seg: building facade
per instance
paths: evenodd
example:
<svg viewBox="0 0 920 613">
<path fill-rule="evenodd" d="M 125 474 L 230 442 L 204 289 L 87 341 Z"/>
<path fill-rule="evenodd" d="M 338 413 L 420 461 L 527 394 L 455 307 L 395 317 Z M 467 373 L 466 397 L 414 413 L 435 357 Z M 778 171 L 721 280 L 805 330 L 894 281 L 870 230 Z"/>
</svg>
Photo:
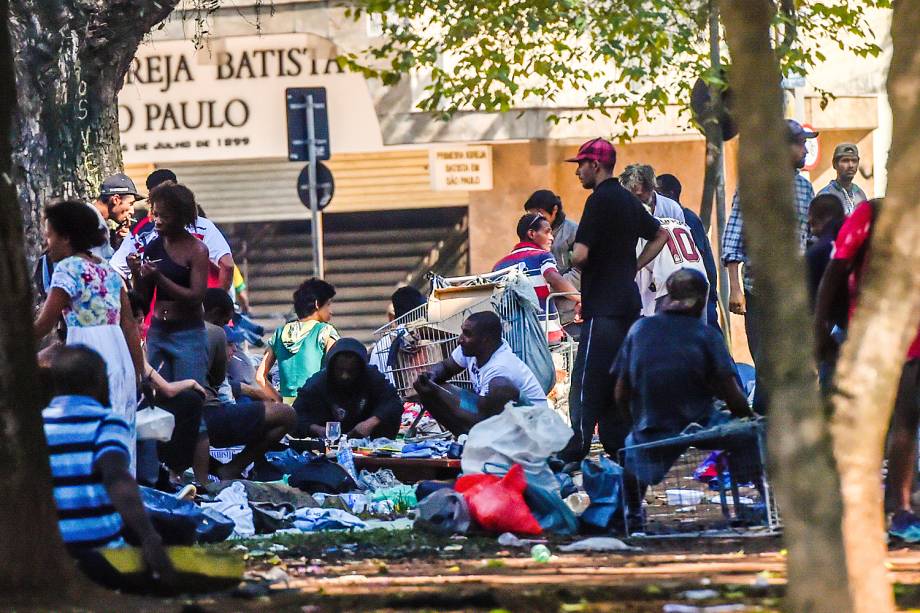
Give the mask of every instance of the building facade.
<svg viewBox="0 0 920 613">
<path fill-rule="evenodd" d="M 418 279 L 419 270 L 443 258 L 452 260 L 444 271 L 485 272 L 516 243 L 514 228 L 525 200 L 535 189 L 548 188 L 561 195 L 567 214 L 578 220 L 587 194 L 574 176 L 574 165 L 564 163 L 584 140 L 617 132 L 608 118 L 550 124 L 546 116 L 562 109 L 531 108 L 505 113 L 461 112 L 445 123 L 413 109 L 422 83 L 411 77 L 390 88 L 341 70 L 335 60 L 339 53 L 363 49 L 378 33 L 370 19 L 353 20 L 335 3 L 274 0 L 272 15 L 263 7 L 256 32 L 254 3 L 239 2 L 214 14 L 204 45 L 197 50 L 191 40 L 191 24 L 178 12 L 139 50 L 118 100 L 126 171 L 140 181 L 154 167 L 170 167 L 192 188 L 210 218 L 229 231 L 245 252 L 243 260 L 257 254 L 261 263 L 250 272 L 251 285 L 272 295 L 261 303 L 267 319 L 277 319 L 297 277 L 310 272 L 302 257 L 309 257 L 308 212 L 298 200 L 296 185 L 303 163 L 288 161 L 285 89 L 299 87 L 324 87 L 327 92 L 331 155 L 328 165 L 335 177 L 335 195 L 326 213 L 330 279 L 351 291 L 343 306 L 348 328 L 363 329 L 382 319 L 388 294 L 397 284 Z M 872 196 L 878 152 L 879 95 L 868 87 L 851 87 L 824 109 L 807 87 L 796 90 L 792 114 L 821 133 L 811 179 L 820 186 L 833 176 L 829 156 L 838 142 L 856 142 L 864 154 L 859 183 Z M 650 163 L 658 173 L 675 173 L 684 185 L 684 204 L 698 210 L 702 189 L 705 146 L 701 136 L 675 110 L 641 126 L 638 138 L 618 147 L 618 170 L 632 162 Z M 354 258 L 367 251 L 355 247 L 377 242 L 394 254 L 391 261 L 366 270 Z M 726 190 L 729 200 L 735 187 L 736 139 L 726 145 Z M 400 251 L 397 244 L 412 242 L 426 226 L 438 227 L 411 250 Z M 259 277 L 275 271 L 274 261 L 292 273 L 269 283 Z M 353 291 L 355 287 L 376 287 L 372 293 Z M 447 250 L 459 250 L 460 257 L 445 258 Z"/>
</svg>

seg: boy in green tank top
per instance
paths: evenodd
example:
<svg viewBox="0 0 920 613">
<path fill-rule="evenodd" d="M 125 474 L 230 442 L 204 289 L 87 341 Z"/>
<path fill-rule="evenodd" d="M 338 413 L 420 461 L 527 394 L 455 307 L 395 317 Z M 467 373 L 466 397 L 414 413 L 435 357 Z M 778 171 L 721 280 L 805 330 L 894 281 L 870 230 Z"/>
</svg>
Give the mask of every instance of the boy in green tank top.
<svg viewBox="0 0 920 613">
<path fill-rule="evenodd" d="M 296 397 L 298 389 L 314 374 L 322 368 L 326 351 L 339 339 L 339 334 L 329 322 L 332 317 L 331 304 L 336 291 L 331 284 L 319 279 L 311 278 L 300 285 L 293 295 L 294 307 L 298 319 L 276 329 L 269 343 L 262 362 L 256 374 L 256 382 L 275 400 L 291 404 Z M 276 360 L 278 364 L 280 381 L 280 394 L 271 384 L 268 375 Z"/>
</svg>

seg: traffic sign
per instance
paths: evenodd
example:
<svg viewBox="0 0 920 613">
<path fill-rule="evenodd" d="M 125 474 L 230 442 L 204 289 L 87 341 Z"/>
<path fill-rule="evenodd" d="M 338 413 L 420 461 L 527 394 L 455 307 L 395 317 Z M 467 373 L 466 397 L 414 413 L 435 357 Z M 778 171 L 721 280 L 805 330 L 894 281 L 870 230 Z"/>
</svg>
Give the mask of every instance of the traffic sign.
<svg viewBox="0 0 920 613">
<path fill-rule="evenodd" d="M 316 159 L 327 161 L 330 157 L 329 127 L 326 90 L 323 86 L 313 88 L 289 88 L 285 89 L 286 99 L 289 161 L 309 161 L 309 140 L 307 120 L 308 108 L 308 97 L 312 97 L 313 119 L 315 135 Z"/>
<path fill-rule="evenodd" d="M 330 204 L 334 191 L 334 181 L 332 173 L 326 165 L 321 162 L 317 162 L 316 169 L 316 179 L 317 207 L 319 211 L 323 210 Z M 309 164 L 307 164 L 300 173 L 297 180 L 297 187 L 298 195 L 301 201 L 307 208 L 311 207 L 309 187 Z"/>
<path fill-rule="evenodd" d="M 805 159 L 803 170 L 809 171 L 814 169 L 818 164 L 820 157 L 820 144 L 818 138 L 810 138 L 805 141 L 806 150 Z M 814 128 L 808 124 L 803 123 L 802 126 L 806 131 L 815 132 Z"/>
</svg>

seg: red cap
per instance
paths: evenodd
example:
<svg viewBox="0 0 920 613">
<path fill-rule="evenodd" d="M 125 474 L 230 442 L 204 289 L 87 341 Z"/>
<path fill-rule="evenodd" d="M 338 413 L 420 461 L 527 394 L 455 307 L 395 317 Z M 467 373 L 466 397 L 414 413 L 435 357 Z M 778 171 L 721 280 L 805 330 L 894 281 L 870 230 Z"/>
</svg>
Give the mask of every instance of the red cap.
<svg viewBox="0 0 920 613">
<path fill-rule="evenodd" d="M 583 144 L 579 149 L 577 155 L 573 158 L 567 159 L 566 162 L 579 162 L 583 160 L 593 160 L 603 164 L 615 165 L 616 157 L 616 153 L 613 144 L 602 138 L 597 138 Z"/>
</svg>

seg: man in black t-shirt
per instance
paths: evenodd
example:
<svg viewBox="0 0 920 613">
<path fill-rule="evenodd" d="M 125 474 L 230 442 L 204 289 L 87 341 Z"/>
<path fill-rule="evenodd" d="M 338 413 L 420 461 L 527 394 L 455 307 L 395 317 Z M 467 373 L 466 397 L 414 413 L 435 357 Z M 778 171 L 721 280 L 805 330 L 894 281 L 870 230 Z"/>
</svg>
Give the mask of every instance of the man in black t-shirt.
<svg viewBox="0 0 920 613">
<path fill-rule="evenodd" d="M 561 455 L 566 461 L 579 461 L 587 455 L 596 425 L 605 449 L 611 456 L 617 453 L 630 429 L 630 424 L 613 406 L 614 379 L 610 369 L 630 326 L 639 316 L 641 301 L 635 278 L 637 271 L 650 263 L 666 244 L 668 235 L 634 195 L 621 186 L 613 174 L 616 157 L 615 149 L 609 141 L 598 138 L 583 144 L 575 157 L 566 161 L 578 163 L 576 174 L 584 187 L 594 191 L 588 198 L 575 240 L 571 264 L 581 269 L 582 315 L 584 322 L 573 372 L 570 393 L 570 414 L 575 435 Z M 637 259 L 636 246 L 640 237 L 649 241 Z"/>
</svg>

